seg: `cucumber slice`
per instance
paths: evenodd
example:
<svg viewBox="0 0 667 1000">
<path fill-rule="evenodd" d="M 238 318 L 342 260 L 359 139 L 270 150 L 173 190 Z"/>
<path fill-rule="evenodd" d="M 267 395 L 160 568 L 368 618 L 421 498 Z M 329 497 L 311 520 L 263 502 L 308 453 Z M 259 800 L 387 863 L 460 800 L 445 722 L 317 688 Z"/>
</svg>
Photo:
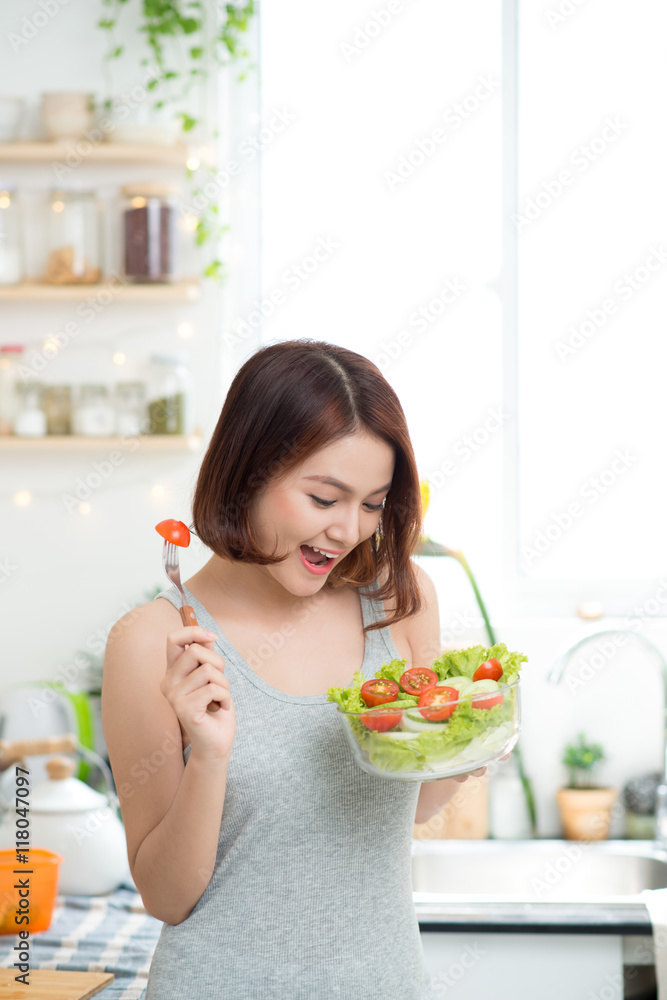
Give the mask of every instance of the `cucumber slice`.
<svg viewBox="0 0 667 1000">
<path fill-rule="evenodd" d="M 439 681 L 436 686 L 447 686 L 458 690 L 461 696 L 465 696 L 466 692 L 473 687 L 473 682 L 466 677 L 462 676 L 458 676 Z"/>
<path fill-rule="evenodd" d="M 420 712 L 406 711 L 403 715 L 402 726 L 412 734 L 418 734 L 426 731 L 433 732 L 441 732 L 446 729 L 448 722 L 434 722 L 426 721 Z"/>
<path fill-rule="evenodd" d="M 473 682 L 470 694 L 484 693 L 498 690 L 499 686 L 498 682 L 489 678 Z"/>
<path fill-rule="evenodd" d="M 408 731 L 409 732 L 396 731 L 394 732 L 391 731 L 380 734 L 384 737 L 388 737 L 394 739 L 402 740 L 415 739 L 419 734 L 418 732 Z"/>
</svg>

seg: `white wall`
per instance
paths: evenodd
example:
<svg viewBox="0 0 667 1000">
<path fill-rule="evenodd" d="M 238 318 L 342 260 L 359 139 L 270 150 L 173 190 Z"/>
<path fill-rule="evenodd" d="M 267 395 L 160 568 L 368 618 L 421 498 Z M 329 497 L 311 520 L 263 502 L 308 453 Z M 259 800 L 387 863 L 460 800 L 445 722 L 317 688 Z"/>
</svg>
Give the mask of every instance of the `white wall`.
<svg viewBox="0 0 667 1000">
<path fill-rule="evenodd" d="M 128 607 L 146 601 L 145 592 L 163 583 L 162 543 L 153 526 L 168 516 L 189 521 L 191 494 L 200 458 L 198 454 L 123 450 L 123 461 L 90 497 L 92 511 L 86 516 L 66 510 L 61 494 L 73 492 L 108 456 L 103 449 L 93 447 L 85 451 L 0 452 L 0 539 L 1 587 L 0 692 L 16 681 L 54 678 L 79 649 L 89 648 Z M 230 360 L 222 355 L 221 330 L 252 285 L 255 270 L 244 268 L 242 239 L 252 232 L 255 209 L 244 212 L 245 229 L 236 224 L 240 215 L 233 201 L 230 208 L 232 232 L 223 247 L 231 277 L 222 294 L 211 282 L 204 285 L 199 303 L 167 305 L 115 301 L 88 324 L 81 324 L 81 333 L 43 371 L 44 382 L 125 378 L 140 371 L 150 350 L 189 349 L 195 389 L 196 424 L 206 439 L 217 420 L 226 385 L 233 373 Z M 24 20 L 40 6 L 11 0 L 0 9 L 0 92 L 25 97 L 28 109 L 21 137 L 41 138 L 39 108 L 41 91 L 84 90 L 103 98 L 109 93 L 103 63 L 107 43 L 95 23 L 105 10 L 101 4 L 75 0 L 57 8 L 57 13 L 25 44 L 10 40 L 31 33 Z M 74 304 L 0 304 L 0 341 L 40 348 L 45 336 L 77 318 Z M 147 179 L 182 182 L 186 171 L 180 167 L 94 165 L 83 161 L 71 179 L 97 187 L 103 196 L 113 200 L 121 184 Z M 214 97 L 222 127 L 222 157 L 242 135 L 258 127 L 248 123 L 247 99 L 256 91 L 222 75 L 220 93 Z M 54 180 L 50 164 L 26 166 L 0 165 L 0 181 L 16 183 L 33 209 Z M 138 34 L 127 55 L 114 63 L 112 94 L 126 92 L 142 80 Z M 207 559 L 195 540 L 183 558 L 185 578 Z M 114 371 L 108 356 L 119 347 L 128 355 L 127 365 Z M 11 500 L 17 490 L 27 490 L 34 496 L 31 504 L 20 509 Z M 183 321 L 194 325 L 194 337 L 184 341 L 176 331 Z M 39 219 L 29 233 L 32 247 L 40 247 Z M 253 191 L 250 169 L 236 181 Z M 164 497 L 156 500 L 150 490 L 157 483 L 164 488 Z M 197 273 L 198 262 L 189 256 L 188 273 Z M 122 18 L 127 22 L 135 5 L 129 5 Z M 220 201 L 228 201 L 230 192 L 221 188 Z"/>
</svg>

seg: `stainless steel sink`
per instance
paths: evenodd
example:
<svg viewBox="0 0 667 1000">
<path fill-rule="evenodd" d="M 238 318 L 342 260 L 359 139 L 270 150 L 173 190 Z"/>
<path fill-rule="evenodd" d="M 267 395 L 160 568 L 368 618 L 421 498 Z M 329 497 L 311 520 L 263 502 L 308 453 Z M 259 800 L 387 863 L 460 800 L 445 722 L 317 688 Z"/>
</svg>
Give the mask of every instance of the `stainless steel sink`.
<svg viewBox="0 0 667 1000">
<path fill-rule="evenodd" d="M 476 841 L 425 840 L 413 842 L 412 874 L 415 905 L 421 921 L 472 923 L 487 922 L 552 923 L 563 925 L 597 923 L 642 926 L 649 932 L 648 912 L 639 895 L 642 890 L 667 887 L 667 854 L 648 841 L 608 841 L 585 843 L 555 840 L 519 841 Z"/>
</svg>

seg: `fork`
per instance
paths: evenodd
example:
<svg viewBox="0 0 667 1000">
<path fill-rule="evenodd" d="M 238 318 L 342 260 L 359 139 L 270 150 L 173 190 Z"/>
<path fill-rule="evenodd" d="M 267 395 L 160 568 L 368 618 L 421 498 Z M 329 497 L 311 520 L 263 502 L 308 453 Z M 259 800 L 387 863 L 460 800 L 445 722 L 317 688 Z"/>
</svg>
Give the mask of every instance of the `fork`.
<svg viewBox="0 0 667 1000">
<path fill-rule="evenodd" d="M 178 550 L 177 546 L 165 540 L 163 551 L 163 564 L 166 575 L 172 584 L 176 586 L 181 596 L 181 606 L 179 610 L 183 624 L 187 626 L 194 626 L 198 625 L 197 619 L 194 610 L 187 602 L 186 596 L 181 583 L 180 574 Z M 211 701 L 207 707 L 207 712 L 212 713 L 218 711 L 221 706 L 219 702 Z"/>
</svg>

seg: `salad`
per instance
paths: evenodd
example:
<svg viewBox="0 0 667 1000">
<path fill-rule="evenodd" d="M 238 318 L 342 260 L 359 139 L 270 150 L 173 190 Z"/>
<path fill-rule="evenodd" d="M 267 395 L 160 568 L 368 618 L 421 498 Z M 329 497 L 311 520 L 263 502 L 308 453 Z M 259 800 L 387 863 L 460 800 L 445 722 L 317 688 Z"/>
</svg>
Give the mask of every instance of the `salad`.
<svg viewBox="0 0 667 1000">
<path fill-rule="evenodd" d="M 427 780 L 465 772 L 508 752 L 518 739 L 519 721 L 518 682 L 521 665 L 528 660 L 523 654 L 512 652 L 502 643 L 489 647 L 479 645 L 442 654 L 430 666 L 406 669 L 406 659 L 396 659 L 382 666 L 368 682 L 358 670 L 348 688 L 329 688 L 326 699 L 337 704 L 345 730 L 358 763 L 369 772 L 411 780 Z"/>
</svg>

